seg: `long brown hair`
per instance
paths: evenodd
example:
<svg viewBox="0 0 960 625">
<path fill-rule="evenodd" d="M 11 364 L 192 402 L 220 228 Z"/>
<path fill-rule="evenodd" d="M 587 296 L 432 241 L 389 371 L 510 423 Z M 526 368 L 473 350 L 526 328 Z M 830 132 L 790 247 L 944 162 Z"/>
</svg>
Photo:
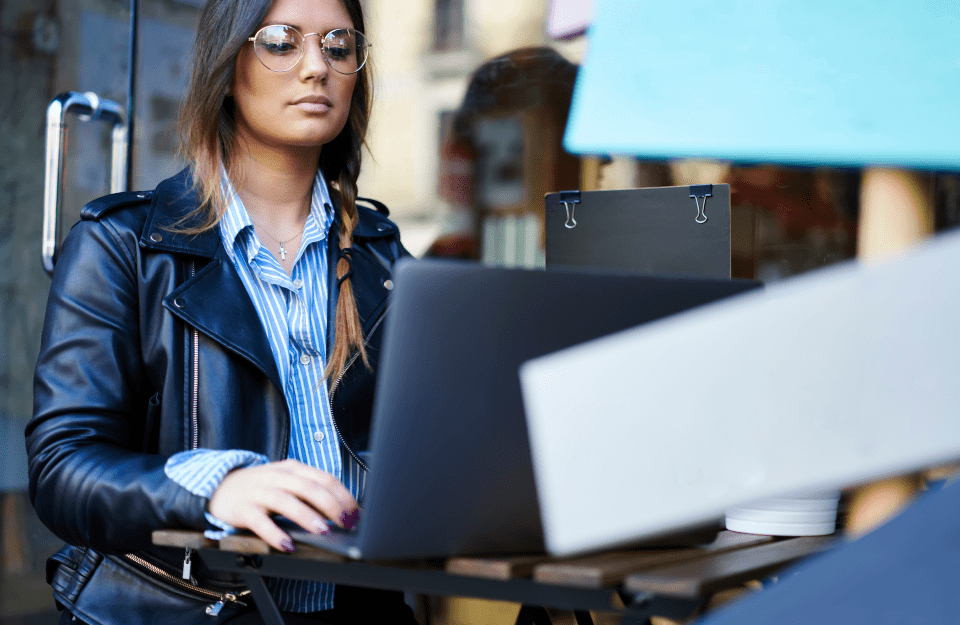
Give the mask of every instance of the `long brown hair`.
<svg viewBox="0 0 960 625">
<path fill-rule="evenodd" d="M 272 5 L 274 0 L 209 0 L 201 14 L 195 45 L 191 84 L 181 110 L 180 123 L 181 149 L 191 168 L 200 205 L 196 212 L 200 217 L 200 225 L 186 230 L 196 232 L 216 227 L 228 202 L 222 195 L 220 181 L 220 166 L 234 181 L 239 172 L 236 157 L 236 121 L 233 101 L 227 94 L 234 77 L 236 60 L 242 47 L 257 29 Z M 332 354 L 328 354 L 325 375 L 330 376 L 342 370 L 352 354 L 358 352 L 365 363 L 369 364 L 363 342 L 362 330 L 351 281 L 343 278 L 350 269 L 349 260 L 353 231 L 358 219 L 356 203 L 357 185 L 372 103 L 371 82 L 368 62 L 359 73 L 354 89 L 347 122 L 340 134 L 323 147 L 318 165 L 327 181 L 339 192 L 340 204 L 338 216 L 340 256 L 337 266 L 337 277 L 341 280 L 335 318 L 335 340 Z M 340 0 L 358 31 L 365 32 L 362 8 L 359 0 Z"/>
</svg>

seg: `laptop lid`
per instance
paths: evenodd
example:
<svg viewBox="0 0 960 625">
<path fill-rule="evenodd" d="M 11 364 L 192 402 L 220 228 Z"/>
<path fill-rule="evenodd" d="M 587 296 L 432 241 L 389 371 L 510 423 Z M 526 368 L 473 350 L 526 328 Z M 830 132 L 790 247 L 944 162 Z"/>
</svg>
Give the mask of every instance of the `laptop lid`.
<svg viewBox="0 0 960 625">
<path fill-rule="evenodd" d="M 493 268 L 471 263 L 436 260 L 406 260 L 397 265 L 383 345 L 374 410 L 371 463 L 359 532 L 357 536 L 304 537 L 306 541 L 356 557 L 375 560 L 468 554 L 543 551 L 543 539 L 517 370 L 522 361 L 756 287 L 755 282 L 675 277 L 615 275 Z"/>
<path fill-rule="evenodd" d="M 547 267 L 574 267 L 639 272 L 666 272 L 727 278 L 731 277 L 731 228 L 730 187 L 726 184 L 703 184 L 697 185 L 590 191 L 564 191 L 545 195 L 545 250 Z"/>
</svg>

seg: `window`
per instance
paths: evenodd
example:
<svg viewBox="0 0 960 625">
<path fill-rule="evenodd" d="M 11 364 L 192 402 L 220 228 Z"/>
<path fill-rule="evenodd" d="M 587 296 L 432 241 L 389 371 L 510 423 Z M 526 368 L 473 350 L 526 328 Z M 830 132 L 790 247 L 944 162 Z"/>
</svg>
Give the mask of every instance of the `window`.
<svg viewBox="0 0 960 625">
<path fill-rule="evenodd" d="M 464 0 L 435 0 L 434 31 L 433 50 L 439 52 L 459 49 L 464 46 Z"/>
</svg>

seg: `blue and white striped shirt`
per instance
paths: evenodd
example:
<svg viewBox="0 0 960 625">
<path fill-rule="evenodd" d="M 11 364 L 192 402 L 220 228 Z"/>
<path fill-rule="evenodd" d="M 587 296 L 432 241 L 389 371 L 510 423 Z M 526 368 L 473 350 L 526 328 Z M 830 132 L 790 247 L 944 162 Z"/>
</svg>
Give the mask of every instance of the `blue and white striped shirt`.
<svg viewBox="0 0 960 625">
<path fill-rule="evenodd" d="M 339 478 L 358 501 L 362 498 L 366 472 L 347 454 L 342 454 L 331 415 L 325 378 L 328 288 L 327 235 L 333 216 L 332 204 L 324 178 L 318 169 L 311 198 L 311 211 L 307 219 L 291 275 L 287 275 L 280 264 L 258 238 L 248 214 L 228 177 L 222 174 L 222 185 L 227 208 L 219 224 L 221 236 L 228 254 L 254 304 L 267 335 L 279 370 L 290 415 L 289 457 L 323 470 Z M 168 476 L 195 494 L 209 498 L 229 470 L 269 462 L 265 456 L 244 450 L 214 450 L 198 449 L 171 456 L 165 467 Z M 280 610 L 296 612 L 312 612 L 333 608 L 334 585 L 306 581 L 273 579 L 267 581 Z M 208 519 L 224 532 L 207 531 L 209 537 L 218 538 L 234 529 L 208 515 Z"/>
</svg>

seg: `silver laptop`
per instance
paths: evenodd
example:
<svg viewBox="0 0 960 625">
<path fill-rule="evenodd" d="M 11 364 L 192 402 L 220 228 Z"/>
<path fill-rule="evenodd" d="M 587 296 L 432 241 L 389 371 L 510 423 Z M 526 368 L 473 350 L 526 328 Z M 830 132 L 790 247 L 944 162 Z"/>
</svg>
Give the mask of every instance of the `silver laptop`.
<svg viewBox="0 0 960 625">
<path fill-rule="evenodd" d="M 544 547 L 517 368 L 525 360 L 757 287 L 757 282 L 724 279 L 623 275 L 492 268 L 470 263 L 436 260 L 407 260 L 397 266 L 379 368 L 371 441 L 371 468 L 357 531 L 335 531 L 323 537 L 296 531 L 294 539 L 353 557 L 374 560 L 493 553 L 541 552 Z"/>
</svg>

